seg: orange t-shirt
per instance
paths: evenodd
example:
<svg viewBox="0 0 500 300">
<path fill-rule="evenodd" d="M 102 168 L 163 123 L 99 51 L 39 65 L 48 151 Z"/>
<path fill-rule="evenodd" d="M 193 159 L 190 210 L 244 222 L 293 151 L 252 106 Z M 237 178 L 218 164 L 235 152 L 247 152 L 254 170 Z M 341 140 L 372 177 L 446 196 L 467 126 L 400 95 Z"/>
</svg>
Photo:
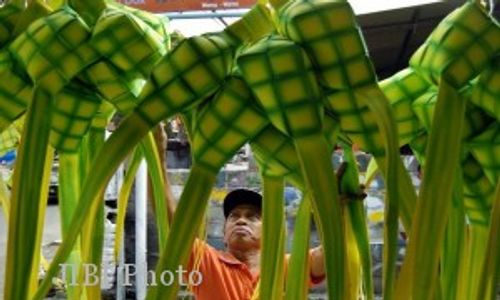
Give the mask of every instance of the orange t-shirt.
<svg viewBox="0 0 500 300">
<path fill-rule="evenodd" d="M 252 296 L 259 279 L 258 275 L 254 276 L 246 265 L 227 252 L 217 250 L 206 243 L 197 239 L 194 244 L 192 254 L 197 253 L 197 251 L 202 251 L 201 258 L 198 270 L 203 276 L 200 284 L 192 288 L 197 300 L 250 300 Z M 317 284 L 324 280 L 324 277 L 316 278 L 310 275 L 310 284 Z M 194 254 L 192 255 L 188 265 L 188 272 L 192 270 Z M 286 259 L 284 264 L 288 264 L 288 254 Z"/>
</svg>

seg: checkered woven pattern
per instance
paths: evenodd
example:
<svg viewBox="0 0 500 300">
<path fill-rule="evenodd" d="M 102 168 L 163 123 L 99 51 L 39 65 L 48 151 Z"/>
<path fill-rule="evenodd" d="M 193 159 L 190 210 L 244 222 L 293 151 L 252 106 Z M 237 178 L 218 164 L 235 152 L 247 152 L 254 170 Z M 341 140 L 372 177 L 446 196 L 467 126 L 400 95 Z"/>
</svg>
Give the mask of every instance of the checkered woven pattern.
<svg viewBox="0 0 500 300">
<path fill-rule="evenodd" d="M 370 101 L 363 96 L 365 90 L 372 89 L 375 91 L 380 88 L 376 85 L 372 85 L 362 88 L 351 90 L 332 92 L 326 95 L 325 105 L 327 112 L 332 113 L 340 122 L 341 130 L 343 134 L 347 135 L 350 140 L 360 146 L 364 150 L 369 152 L 376 156 L 383 155 L 385 153 L 383 141 L 380 135 L 381 134 L 377 124 L 376 117 L 369 109 L 365 101 Z"/>
<path fill-rule="evenodd" d="M 65 5 L 63 8 L 44 18 L 39 19 L 31 24 L 27 30 L 21 35 L 10 45 L 10 49 L 13 55 L 25 66 L 30 77 L 46 90 L 53 95 L 59 91 L 77 74 L 85 67 L 97 59 L 97 52 L 93 50 L 87 42 L 90 33 L 90 29 L 83 22 L 75 12 Z"/>
<path fill-rule="evenodd" d="M 141 102 L 135 111 L 147 122 L 152 126 L 164 119 L 177 113 L 187 110 L 205 99 L 219 88 L 225 79 L 226 75 L 230 73 L 235 50 L 234 45 L 229 43 L 220 35 L 205 35 L 184 39 L 155 66 L 149 79 L 142 91 L 140 97 Z"/>
<path fill-rule="evenodd" d="M 347 1 L 327 1 L 301 0 L 299 1 L 292 1 L 284 6 L 279 13 L 279 23 L 285 35 L 302 46 L 310 56 L 318 74 L 320 85 L 329 89 L 342 90 L 377 83 L 374 68 L 369 58 L 361 32 L 352 9 Z"/>
<path fill-rule="evenodd" d="M 99 52 L 103 56 L 113 63 L 117 68 L 126 73 L 131 72 L 140 73 L 147 77 L 150 73 L 152 68 L 166 52 L 162 37 L 155 32 L 152 28 L 129 12 L 108 8 L 102 14 L 95 26 L 92 34 L 91 43 Z"/>
<path fill-rule="evenodd" d="M 429 90 L 419 97 L 412 103 L 412 107 L 414 112 L 422 124 L 423 124 L 427 131 L 430 130 L 436 102 L 437 102 L 438 90 L 437 88 L 433 86 Z"/>
<path fill-rule="evenodd" d="M 265 129 L 252 140 L 250 144 L 255 158 L 259 166 L 261 173 L 267 176 L 289 176 L 293 174 L 301 174 L 301 169 L 297 154 L 292 139 L 282 133 L 272 125 L 268 125 Z"/>
<path fill-rule="evenodd" d="M 425 152 L 427 144 L 428 134 L 426 133 L 422 133 L 410 142 L 409 145 L 413 153 L 417 158 L 420 163 L 423 164 L 425 163 Z"/>
<path fill-rule="evenodd" d="M 481 108 L 469 102 L 466 106 L 465 122 L 463 131 L 464 138 L 466 141 L 475 137 L 483 132 L 496 121 L 490 116 Z M 468 93 L 470 95 L 470 89 Z"/>
<path fill-rule="evenodd" d="M 91 66 L 87 69 L 89 80 L 94 84 L 105 99 L 111 103 L 120 111 L 125 113 L 131 111 L 138 103 L 138 98 L 141 91 L 144 86 L 145 82 L 144 76 L 139 73 L 124 73 L 117 68 L 110 62 L 104 58 L 97 63 Z"/>
<path fill-rule="evenodd" d="M 78 151 L 82 139 L 89 129 L 91 122 L 97 111 L 100 105 L 101 100 L 97 95 L 80 84 L 72 83 L 67 86 L 58 94 L 54 97 L 51 124 L 51 132 L 50 141 L 54 148 L 60 151 L 67 152 L 74 152 Z"/>
<path fill-rule="evenodd" d="M 9 151 L 17 148 L 20 138 L 20 133 L 17 129 L 15 125 L 12 124 L 12 125 L 5 130 L 0 133 L 0 156 L 2 156 Z"/>
<path fill-rule="evenodd" d="M 489 223 L 495 187 L 487 178 L 481 166 L 470 154 L 462 164 L 463 179 L 464 187 L 463 194 L 464 192 L 464 205 L 469 221 L 474 224 L 488 225 Z"/>
<path fill-rule="evenodd" d="M 412 109 L 412 103 L 419 97 L 429 89 L 430 85 L 410 67 L 397 73 L 389 78 L 382 81 L 379 85 L 381 89 L 389 101 L 393 109 L 397 124 L 399 141 L 399 145 L 405 145 L 416 136 L 423 131 L 423 127 Z"/>
<path fill-rule="evenodd" d="M 491 63 L 489 67 L 484 71 L 483 71 L 474 87 L 471 98 L 470 100 L 474 103 L 482 108 L 486 112 L 500 122 L 500 56 L 495 61 Z"/>
<path fill-rule="evenodd" d="M 464 139 L 469 139 L 483 132 L 494 120 L 486 114 L 482 109 L 477 106 L 470 103 L 467 103 L 465 118 L 466 118 L 463 130 Z M 434 110 L 437 99 L 438 92 L 436 88 L 431 88 L 423 95 L 416 100 L 412 105 L 414 112 L 427 130 L 430 130 L 433 118 Z M 468 99 L 470 98 L 471 90 L 471 86 L 469 85 L 460 91 L 459 95 Z"/>
<path fill-rule="evenodd" d="M 450 14 L 439 24 L 426 41 L 415 53 L 410 60 L 410 64 L 420 75 L 437 85 L 442 75 L 454 88 L 460 88 L 476 76 L 483 70 L 500 48 L 500 26 L 474 1 L 467 1 L 467 3 Z"/>
<path fill-rule="evenodd" d="M 468 143 L 474 157 L 482 167 L 487 177 L 494 186 L 500 179 L 500 123 L 496 122 L 488 128 L 488 129 Z"/>
<path fill-rule="evenodd" d="M 0 74 L 0 132 L 7 127 L 22 114 L 24 113 L 32 96 L 32 84 L 26 73 L 21 75 L 22 69 L 14 62 L 11 68 L 5 69 Z"/>
<path fill-rule="evenodd" d="M 91 122 L 91 128 L 97 130 L 102 130 L 106 128 L 113 115 L 115 111 L 113 105 L 108 102 L 104 101 L 102 101 L 98 110 Z"/>
<path fill-rule="evenodd" d="M 111 3 L 110 6 L 117 6 L 118 9 L 126 11 L 130 13 L 142 21 L 150 27 L 163 39 L 163 43 L 167 49 L 170 49 L 169 19 L 167 17 L 153 14 L 143 10 L 133 8 L 129 6 L 123 5 L 116 3 Z"/>
<path fill-rule="evenodd" d="M 298 138 L 320 132 L 322 128 L 322 122 L 323 112 L 321 102 L 321 95 L 309 59 L 300 46 L 287 39 L 275 35 L 263 39 L 240 55 L 237 60 L 238 66 L 249 85 L 268 115 L 274 126 L 286 134 Z"/>
<path fill-rule="evenodd" d="M 0 8 L 0 49 L 6 45 L 10 38 L 20 14 L 22 12 L 22 8 L 21 8 L 15 4 L 7 3 Z"/>
<path fill-rule="evenodd" d="M 254 107 L 254 99 L 250 90 L 242 79 L 238 77 L 230 77 L 211 101 L 203 106 L 196 118 L 194 131 L 192 137 L 194 161 L 217 172 L 242 146 L 261 131 L 268 123 L 268 121 L 263 112 Z"/>
<path fill-rule="evenodd" d="M 271 19 L 269 10 L 263 5 L 257 2 L 242 18 L 225 28 L 224 32 L 242 44 L 251 44 L 274 30 L 274 25 Z"/>
<path fill-rule="evenodd" d="M 11 69 L 13 61 L 12 60 L 12 56 L 11 56 L 9 51 L 5 49 L 1 49 L 3 50 L 0 50 L 0 75 L 5 71 Z"/>
</svg>

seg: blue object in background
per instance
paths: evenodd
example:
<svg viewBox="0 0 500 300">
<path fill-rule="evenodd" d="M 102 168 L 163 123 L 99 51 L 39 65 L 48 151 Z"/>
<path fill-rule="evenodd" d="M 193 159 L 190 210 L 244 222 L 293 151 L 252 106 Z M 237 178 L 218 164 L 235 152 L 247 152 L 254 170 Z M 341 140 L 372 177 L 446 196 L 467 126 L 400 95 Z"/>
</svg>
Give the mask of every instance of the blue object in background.
<svg viewBox="0 0 500 300">
<path fill-rule="evenodd" d="M 1 165 L 12 166 L 15 161 L 16 157 L 16 152 L 15 150 L 11 150 L 4 155 L 0 157 L 0 163 Z"/>
<path fill-rule="evenodd" d="M 288 186 L 286 187 L 285 188 L 284 195 L 285 201 L 285 205 L 288 206 L 293 203 L 298 204 L 300 201 L 302 197 L 301 192 L 297 189 L 293 187 Z"/>
</svg>

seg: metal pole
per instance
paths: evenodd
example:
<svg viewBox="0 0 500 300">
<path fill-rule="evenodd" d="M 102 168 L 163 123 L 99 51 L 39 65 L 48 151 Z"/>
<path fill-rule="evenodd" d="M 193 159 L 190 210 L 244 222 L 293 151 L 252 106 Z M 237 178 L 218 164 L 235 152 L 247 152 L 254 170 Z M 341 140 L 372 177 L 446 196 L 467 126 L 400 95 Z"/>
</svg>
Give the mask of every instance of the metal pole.
<svg viewBox="0 0 500 300">
<path fill-rule="evenodd" d="M 147 169 L 145 161 L 143 160 L 140 165 L 136 176 L 135 187 L 136 196 L 135 199 L 135 258 L 136 280 L 136 300 L 144 300 L 146 296 L 147 280 L 147 265 L 146 254 L 147 250 L 146 248 L 147 240 L 146 241 L 147 232 Z"/>
</svg>

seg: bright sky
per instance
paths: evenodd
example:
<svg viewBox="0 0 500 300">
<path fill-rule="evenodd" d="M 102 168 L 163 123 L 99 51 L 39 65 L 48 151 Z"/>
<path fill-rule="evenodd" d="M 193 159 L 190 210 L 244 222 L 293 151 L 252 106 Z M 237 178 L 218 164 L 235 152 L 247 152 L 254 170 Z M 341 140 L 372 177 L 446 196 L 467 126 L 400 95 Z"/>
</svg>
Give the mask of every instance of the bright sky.
<svg viewBox="0 0 500 300">
<path fill-rule="evenodd" d="M 439 0 L 359 0 L 351 0 L 349 2 L 357 15 L 379 11 L 390 10 L 405 7 L 417 6 L 428 3 L 443 2 Z M 178 30 L 186 36 L 191 36 L 209 32 L 216 32 L 222 30 L 225 26 L 220 20 L 212 18 L 206 18 L 202 19 L 175 19 L 171 20 L 171 24 L 172 30 Z M 224 18 L 224 21 L 230 24 L 238 18 Z M 195 13 L 204 14 L 207 12 L 191 12 L 189 14 Z"/>
</svg>

